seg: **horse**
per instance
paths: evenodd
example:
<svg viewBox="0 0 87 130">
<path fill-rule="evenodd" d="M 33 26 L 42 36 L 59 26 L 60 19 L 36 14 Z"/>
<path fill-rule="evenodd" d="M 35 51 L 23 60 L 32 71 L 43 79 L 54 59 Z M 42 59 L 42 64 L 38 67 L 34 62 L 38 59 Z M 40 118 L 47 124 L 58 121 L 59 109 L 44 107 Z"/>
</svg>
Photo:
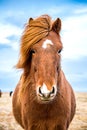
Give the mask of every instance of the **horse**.
<svg viewBox="0 0 87 130">
<path fill-rule="evenodd" d="M 0 88 L 0 98 L 2 96 L 2 92 Z"/>
<path fill-rule="evenodd" d="M 34 18 L 30 18 L 27 23 L 21 38 L 19 59 L 16 65 L 16 68 L 24 70 L 13 94 L 12 105 L 13 110 L 13 114 L 17 122 L 21 125 L 24 130 L 67 130 L 75 114 L 76 106 L 75 94 L 71 86 L 67 80 L 62 69 L 61 68 L 61 52 L 63 48 L 60 35 L 61 27 L 61 23 L 62 23 L 60 18 L 55 19 L 57 20 L 52 20 L 52 18 L 48 15 L 41 15 L 40 17 Z"/>
<path fill-rule="evenodd" d="M 12 96 L 13 92 L 14 91 L 10 91 L 9 94 L 10 98 Z"/>
</svg>

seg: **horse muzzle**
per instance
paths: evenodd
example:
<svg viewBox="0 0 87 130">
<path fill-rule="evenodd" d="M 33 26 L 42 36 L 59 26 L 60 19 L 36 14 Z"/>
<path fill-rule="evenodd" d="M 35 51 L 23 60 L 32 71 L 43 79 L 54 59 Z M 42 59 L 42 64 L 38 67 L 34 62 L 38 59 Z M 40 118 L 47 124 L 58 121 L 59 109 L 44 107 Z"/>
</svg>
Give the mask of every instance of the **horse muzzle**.
<svg viewBox="0 0 87 130">
<path fill-rule="evenodd" d="M 55 97 L 56 95 L 57 90 L 55 85 L 52 86 L 50 90 L 49 91 L 47 87 L 44 83 L 42 86 L 38 86 L 37 88 L 37 92 L 38 98 L 39 100 L 45 103 L 48 102 L 52 101 Z"/>
</svg>

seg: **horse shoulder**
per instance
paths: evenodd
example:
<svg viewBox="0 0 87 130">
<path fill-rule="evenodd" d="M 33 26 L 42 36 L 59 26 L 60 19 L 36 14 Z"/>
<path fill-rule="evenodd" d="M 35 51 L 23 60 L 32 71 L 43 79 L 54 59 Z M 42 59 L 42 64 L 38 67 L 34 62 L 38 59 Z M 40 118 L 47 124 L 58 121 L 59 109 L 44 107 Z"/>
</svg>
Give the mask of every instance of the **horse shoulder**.
<svg viewBox="0 0 87 130">
<path fill-rule="evenodd" d="M 20 95 L 21 85 L 21 78 L 19 82 L 20 83 L 18 83 L 14 92 L 13 93 L 12 106 L 13 104 L 13 114 L 17 122 L 23 127 L 22 121 L 21 108 L 21 99 Z"/>
<path fill-rule="evenodd" d="M 61 78 L 62 76 L 61 80 L 62 88 L 63 93 L 66 98 L 66 100 L 69 106 L 70 114 L 70 122 L 72 120 L 75 113 L 76 108 L 76 104 L 75 95 L 71 85 L 70 84 L 66 78 L 64 73 L 63 72 L 62 70 L 61 72 Z"/>
</svg>

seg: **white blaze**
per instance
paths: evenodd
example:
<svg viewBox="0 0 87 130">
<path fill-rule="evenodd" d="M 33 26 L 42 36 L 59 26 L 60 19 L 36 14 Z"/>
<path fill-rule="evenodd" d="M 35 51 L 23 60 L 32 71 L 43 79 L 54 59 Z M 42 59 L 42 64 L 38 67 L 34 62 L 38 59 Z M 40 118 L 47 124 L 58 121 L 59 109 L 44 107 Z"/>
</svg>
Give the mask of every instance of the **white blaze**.
<svg viewBox="0 0 87 130">
<path fill-rule="evenodd" d="M 50 93 L 50 91 L 48 90 L 46 85 L 44 83 L 43 86 L 41 88 L 41 92 L 45 94 Z"/>
<path fill-rule="evenodd" d="M 46 39 L 43 43 L 42 48 L 46 49 L 48 46 L 49 45 L 53 45 L 53 42 L 50 40 Z"/>
</svg>

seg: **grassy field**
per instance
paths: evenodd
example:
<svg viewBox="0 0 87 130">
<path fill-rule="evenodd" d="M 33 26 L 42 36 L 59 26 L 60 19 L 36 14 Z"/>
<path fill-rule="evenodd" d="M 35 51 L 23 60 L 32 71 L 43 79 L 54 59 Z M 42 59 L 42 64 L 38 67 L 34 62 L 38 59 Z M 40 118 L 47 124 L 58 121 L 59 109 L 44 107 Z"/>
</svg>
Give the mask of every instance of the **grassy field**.
<svg viewBox="0 0 87 130">
<path fill-rule="evenodd" d="M 11 105 L 12 98 L 8 96 L 10 95 L 8 93 L 4 93 L 0 99 L 0 130 L 23 130 L 17 123 L 14 118 L 12 114 L 12 103 Z M 76 93 L 76 97 L 77 105 L 76 114 L 70 126 L 69 130 L 87 130 L 87 93 Z"/>
</svg>

